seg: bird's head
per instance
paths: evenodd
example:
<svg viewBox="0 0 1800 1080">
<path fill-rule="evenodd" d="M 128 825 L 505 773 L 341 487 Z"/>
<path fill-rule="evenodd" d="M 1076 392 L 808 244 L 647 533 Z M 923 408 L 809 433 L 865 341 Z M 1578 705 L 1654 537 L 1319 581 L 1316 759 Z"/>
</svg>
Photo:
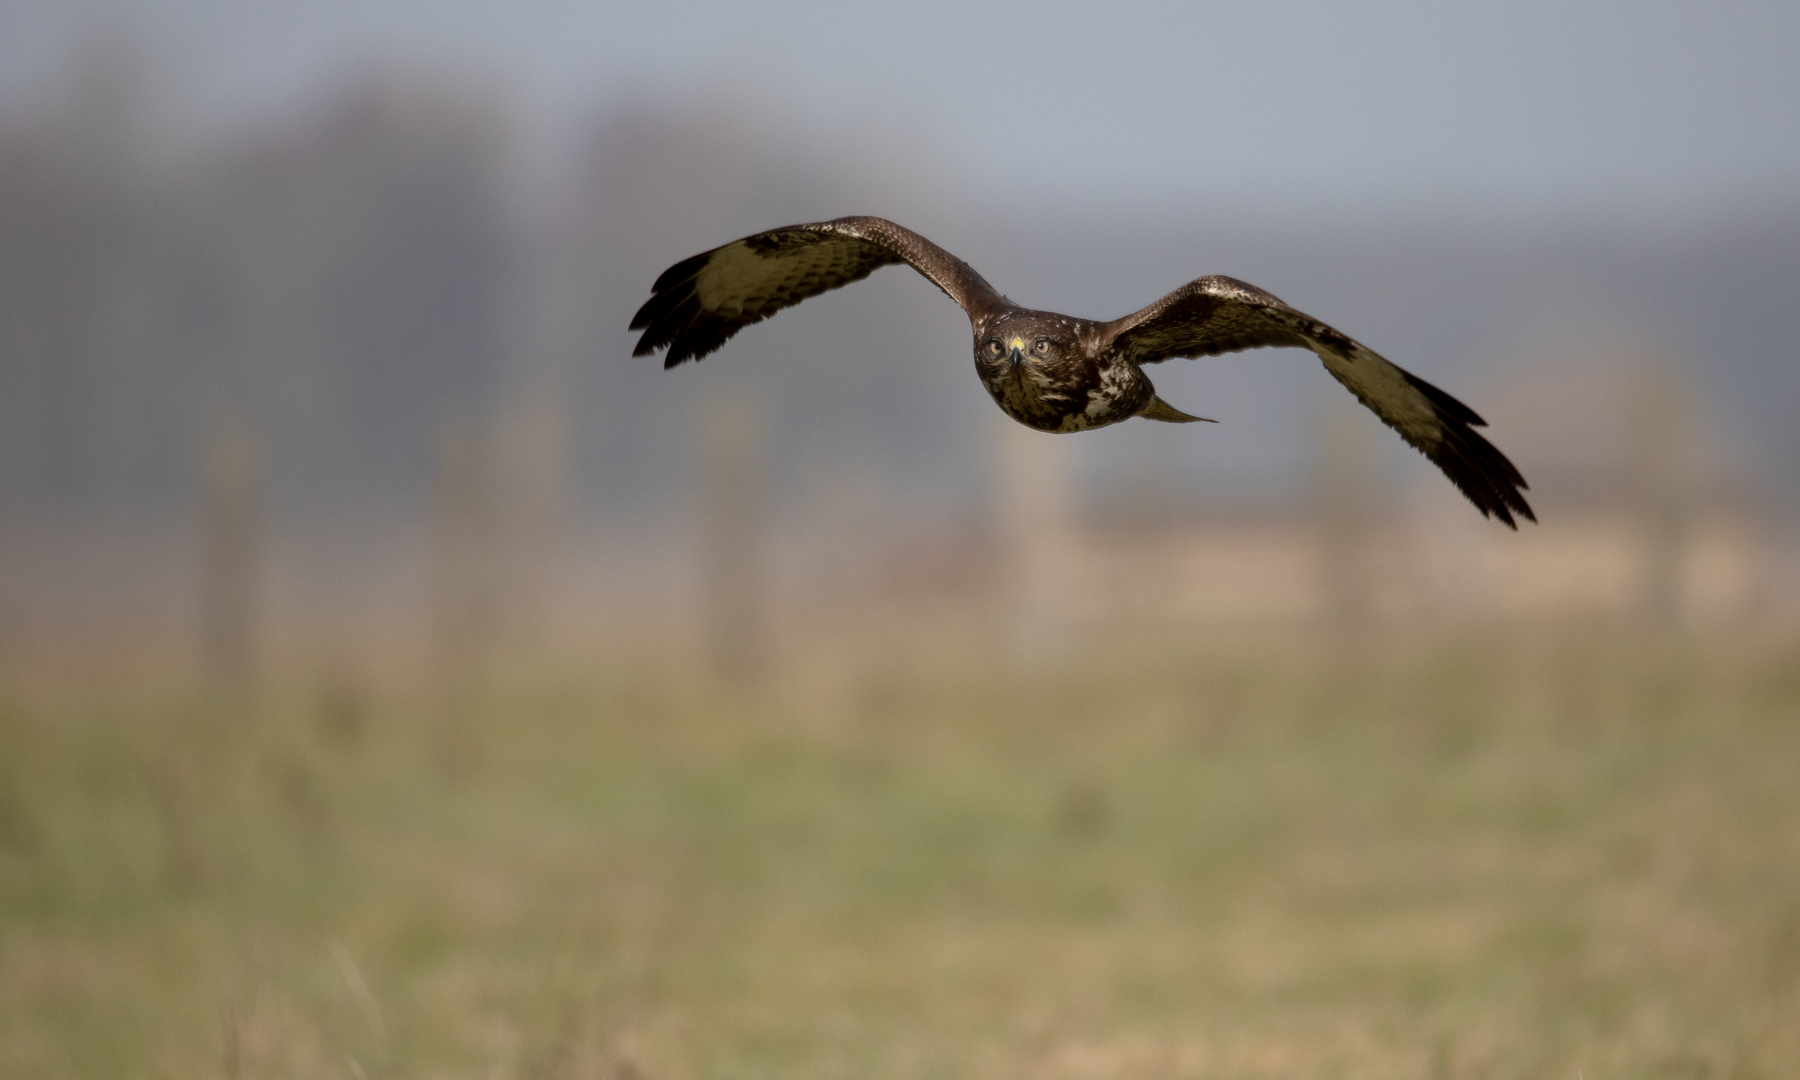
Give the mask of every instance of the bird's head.
<svg viewBox="0 0 1800 1080">
<path fill-rule="evenodd" d="M 1068 328 L 1060 323 L 1023 317 L 1010 319 L 990 327 L 976 338 L 976 360 L 984 375 L 994 379 L 1003 379 L 1025 370 L 1040 370 L 1056 366 L 1078 350 Z"/>
</svg>

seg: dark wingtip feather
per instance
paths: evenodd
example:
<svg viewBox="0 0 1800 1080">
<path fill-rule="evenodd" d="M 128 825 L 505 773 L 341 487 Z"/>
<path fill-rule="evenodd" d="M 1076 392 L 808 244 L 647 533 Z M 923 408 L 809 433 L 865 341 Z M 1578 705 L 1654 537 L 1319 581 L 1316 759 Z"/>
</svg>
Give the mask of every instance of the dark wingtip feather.
<svg viewBox="0 0 1800 1080">
<path fill-rule="evenodd" d="M 637 330 L 652 326 L 671 312 L 697 296 L 695 282 L 699 273 L 715 252 L 707 252 L 683 260 L 662 273 L 653 285 L 651 297 L 642 304 L 631 320 L 629 329 Z"/>
<path fill-rule="evenodd" d="M 654 295 L 639 308 L 630 321 L 628 329 L 633 330 L 642 330 L 649 326 L 653 321 L 663 299 L 663 294 Z"/>
<path fill-rule="evenodd" d="M 1536 516 L 1523 494 L 1530 487 L 1513 463 L 1474 428 L 1486 425 L 1482 418 L 1459 400 L 1431 384 L 1403 371 L 1406 380 L 1430 401 L 1441 425 L 1441 438 L 1435 446 L 1421 448 L 1427 455 L 1483 514 L 1517 530 L 1515 515 L 1535 523 Z"/>
<path fill-rule="evenodd" d="M 693 279 L 707 256 L 697 256 L 678 264 L 659 278 L 653 295 L 639 309 L 631 321 L 630 329 L 644 331 L 633 351 L 633 356 L 647 356 L 666 346 L 668 350 L 663 367 L 669 369 L 687 361 L 700 359 L 721 347 L 747 321 L 724 318 L 702 308 Z"/>
<path fill-rule="evenodd" d="M 673 338 L 664 361 L 665 371 L 690 360 L 699 360 L 717 350 L 741 328 L 742 324 L 716 316 L 699 309 L 696 301 L 694 314 Z"/>
<path fill-rule="evenodd" d="M 652 286 L 652 293 L 659 293 L 673 290 L 676 286 L 684 284 L 695 278 L 700 271 L 719 249 L 713 249 L 687 258 L 671 266 L 660 274 Z"/>
<path fill-rule="evenodd" d="M 1515 514 L 1533 522 L 1537 520 L 1523 493 L 1529 487 L 1508 458 L 1469 425 L 1440 414 L 1444 424 L 1443 439 L 1427 455 L 1483 514 L 1496 518 L 1511 528 L 1517 529 Z"/>
<path fill-rule="evenodd" d="M 1485 427 L 1488 423 L 1464 403 L 1433 385 L 1402 369 L 1398 369 L 1408 383 L 1427 397 L 1442 417 L 1473 427 Z"/>
</svg>

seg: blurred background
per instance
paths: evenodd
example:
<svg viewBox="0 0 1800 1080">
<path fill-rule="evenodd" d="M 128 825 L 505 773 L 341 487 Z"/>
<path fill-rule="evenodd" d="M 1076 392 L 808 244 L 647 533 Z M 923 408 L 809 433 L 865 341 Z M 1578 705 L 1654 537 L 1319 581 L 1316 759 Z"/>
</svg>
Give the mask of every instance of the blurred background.
<svg viewBox="0 0 1800 1080">
<path fill-rule="evenodd" d="M 0 1053 L 9 1075 L 1568 1075 L 1785 1076 L 1800 1058 L 1800 424 L 1800 119 L 1800 10 L 1785 4 L 1288 4 L 978 5 L 369 3 L 247 6 L 216 0 L 12 2 L 0 17 Z M 630 317 L 666 265 L 747 233 L 858 212 L 892 217 L 960 255 L 1021 304 L 1112 319 L 1205 272 L 1248 279 L 1469 402 L 1529 480 L 1540 525 L 1495 525 L 1297 351 L 1262 351 L 1156 369 L 1161 395 L 1219 426 L 1130 424 L 1067 440 L 1011 426 L 978 389 L 961 312 L 903 268 L 806 303 L 676 372 L 631 354 Z"/>
</svg>

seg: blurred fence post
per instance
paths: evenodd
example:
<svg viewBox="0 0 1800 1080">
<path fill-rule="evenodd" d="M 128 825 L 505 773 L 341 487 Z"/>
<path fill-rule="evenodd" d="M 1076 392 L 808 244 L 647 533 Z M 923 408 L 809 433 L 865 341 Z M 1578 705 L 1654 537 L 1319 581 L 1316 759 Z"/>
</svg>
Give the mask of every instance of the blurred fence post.
<svg viewBox="0 0 1800 1080">
<path fill-rule="evenodd" d="M 1666 360 L 1645 360 L 1635 378 L 1634 424 L 1638 514 L 1643 556 L 1638 615 L 1646 625 L 1660 629 L 1676 628 L 1685 616 L 1685 587 L 1692 519 L 1691 450 L 1691 406 L 1686 387 L 1675 364 Z"/>
<path fill-rule="evenodd" d="M 494 523 L 494 489 L 487 444 L 477 429 L 464 421 L 446 423 L 439 440 L 433 529 L 432 627 L 433 675 L 438 687 L 452 705 L 459 705 L 486 670 L 490 645 L 494 601 L 492 542 Z"/>
<path fill-rule="evenodd" d="M 1370 544 L 1370 510 L 1376 497 L 1375 468 L 1366 419 L 1352 402 L 1333 399 L 1322 407 L 1317 420 L 1316 521 L 1320 539 L 1323 600 L 1322 613 L 1327 631 L 1337 635 L 1353 633 L 1371 620 L 1374 608 L 1368 563 Z"/>
<path fill-rule="evenodd" d="M 704 612 L 707 651 L 715 675 L 722 684 L 744 688 L 760 683 L 766 673 L 769 647 L 763 512 L 766 459 L 764 410 L 760 400 L 740 392 L 717 391 L 707 397 L 702 409 L 700 432 Z"/>
<path fill-rule="evenodd" d="M 1010 661 L 1028 666 L 1051 663 L 1067 648 L 1072 614 L 1068 602 L 1076 561 L 1069 461 L 1070 442 L 1063 437 L 1034 431 L 1008 419 L 996 422 L 998 441 L 997 552 L 1003 638 Z"/>
<path fill-rule="evenodd" d="M 525 396 L 502 410 L 495 426 L 494 453 L 498 505 L 494 539 L 498 556 L 495 625 L 508 638 L 507 655 L 532 652 L 544 646 L 564 565 L 564 541 L 568 518 L 568 421 L 563 397 L 547 388 Z"/>
<path fill-rule="evenodd" d="M 254 683 L 259 641 L 257 592 L 261 566 L 259 474 L 254 437 L 241 415 L 226 415 L 214 421 L 209 435 L 204 476 L 200 579 L 203 654 L 207 681 L 217 691 L 235 695 L 247 694 Z"/>
</svg>

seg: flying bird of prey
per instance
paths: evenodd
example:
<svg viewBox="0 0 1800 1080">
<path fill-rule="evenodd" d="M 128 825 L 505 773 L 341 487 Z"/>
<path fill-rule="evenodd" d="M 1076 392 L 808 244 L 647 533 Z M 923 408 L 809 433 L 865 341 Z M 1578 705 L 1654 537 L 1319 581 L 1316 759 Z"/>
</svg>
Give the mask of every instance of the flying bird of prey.
<svg viewBox="0 0 1800 1080">
<path fill-rule="evenodd" d="M 907 263 L 962 306 L 972 325 L 976 372 L 994 401 L 1013 419 L 1036 430 L 1067 434 L 1139 417 L 1176 424 L 1201 420 L 1162 402 L 1142 368 L 1147 364 L 1269 346 L 1302 347 L 1317 353 L 1327 370 L 1401 437 L 1437 465 L 1479 510 L 1516 529 L 1514 514 L 1536 521 L 1521 492 L 1529 486 L 1509 460 L 1474 429 L 1486 425 L 1479 415 L 1445 392 L 1394 365 L 1348 336 L 1244 282 L 1218 275 L 1200 277 L 1138 311 L 1105 323 L 1020 307 L 998 292 L 970 266 L 918 234 L 880 217 L 854 216 L 760 232 L 679 262 L 660 275 L 629 328 L 644 331 L 633 352 L 640 357 L 666 347 L 665 369 L 714 352 L 740 329 L 815 295 L 854 282 L 889 264 Z"/>
</svg>

